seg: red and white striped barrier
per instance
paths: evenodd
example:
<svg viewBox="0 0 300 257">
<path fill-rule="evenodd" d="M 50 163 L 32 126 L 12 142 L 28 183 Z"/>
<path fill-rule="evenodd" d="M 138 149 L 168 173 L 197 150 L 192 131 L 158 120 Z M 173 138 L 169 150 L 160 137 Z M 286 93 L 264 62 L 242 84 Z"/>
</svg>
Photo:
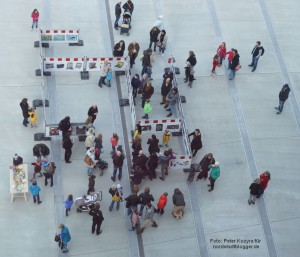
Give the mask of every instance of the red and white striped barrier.
<svg viewBox="0 0 300 257">
<path fill-rule="evenodd" d="M 102 66 L 103 66 L 104 61 L 108 61 L 108 64 L 111 69 L 112 67 L 112 71 L 125 71 L 127 67 L 127 58 L 121 57 L 87 57 L 86 60 L 86 71 L 100 71 Z"/>
<path fill-rule="evenodd" d="M 182 118 L 173 118 L 169 119 L 155 119 L 143 120 L 139 120 L 138 123 L 139 124 L 142 126 L 143 131 L 148 132 L 162 132 L 166 130 L 167 129 L 171 131 L 172 132 L 179 132 L 181 128 L 181 126 Z"/>
<path fill-rule="evenodd" d="M 84 67 L 84 58 L 59 58 L 47 57 L 43 57 L 44 65 L 44 71 L 75 71 L 80 72 L 78 71 L 83 71 Z"/>
<path fill-rule="evenodd" d="M 47 30 L 49 29 L 42 30 L 41 28 L 40 32 L 41 42 L 44 43 L 78 43 L 79 39 L 79 30 Z"/>
</svg>

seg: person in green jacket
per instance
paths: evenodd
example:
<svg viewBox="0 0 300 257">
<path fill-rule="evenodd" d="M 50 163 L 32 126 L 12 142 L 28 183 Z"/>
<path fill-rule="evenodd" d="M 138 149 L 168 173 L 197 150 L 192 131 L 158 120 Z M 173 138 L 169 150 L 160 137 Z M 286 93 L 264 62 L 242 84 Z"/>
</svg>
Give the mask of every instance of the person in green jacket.
<svg viewBox="0 0 300 257">
<path fill-rule="evenodd" d="M 149 119 L 149 114 L 151 113 L 152 109 L 150 102 L 150 100 L 148 99 L 146 99 L 144 107 L 144 113 L 145 115 L 141 118 Z"/>
<path fill-rule="evenodd" d="M 207 191 L 211 192 L 214 188 L 214 186 L 215 182 L 220 175 L 220 171 L 219 162 L 215 162 L 215 164 L 212 164 L 207 167 L 210 169 L 211 169 L 210 176 L 209 178 L 210 184 L 207 185 L 211 188 Z"/>
</svg>

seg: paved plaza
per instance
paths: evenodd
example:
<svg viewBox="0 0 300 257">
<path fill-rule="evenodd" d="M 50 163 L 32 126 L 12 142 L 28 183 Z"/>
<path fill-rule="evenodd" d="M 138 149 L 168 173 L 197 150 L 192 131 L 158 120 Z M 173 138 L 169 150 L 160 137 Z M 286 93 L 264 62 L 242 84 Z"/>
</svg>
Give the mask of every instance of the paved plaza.
<svg viewBox="0 0 300 257">
<path fill-rule="evenodd" d="M 48 257 L 61 256 L 118 257 L 298 257 L 300 250 L 300 179 L 299 175 L 300 159 L 300 71 L 297 64 L 300 59 L 300 2 L 296 0 L 225 0 L 135 0 L 130 35 L 120 35 L 119 31 L 113 29 L 115 4 L 118 0 L 42 0 L 14 1 L 3 1 L 0 11 L 1 45 L 0 93 L 2 134 L 0 148 L 1 158 L 0 191 L 2 196 L 0 208 L 0 257 Z M 159 228 L 147 227 L 141 236 L 129 231 L 130 223 L 123 201 L 119 210 L 109 212 L 111 179 L 113 167 L 110 155 L 111 145 L 109 140 L 113 132 L 117 132 L 127 155 L 122 182 L 125 197 L 130 194 L 128 171 L 131 151 L 130 143 L 132 126 L 129 107 L 119 107 L 119 98 L 128 98 L 125 76 L 113 76 L 112 87 L 98 88 L 99 72 L 89 72 L 90 80 L 81 80 L 79 72 L 58 72 L 44 78 L 46 87 L 44 93 L 51 106 L 46 108 L 45 117 L 48 123 L 57 123 L 66 116 L 71 116 L 71 122 L 82 122 L 86 120 L 88 108 L 94 103 L 99 107 L 99 114 L 95 122 L 96 133 L 103 133 L 104 154 L 102 158 L 110 164 L 102 176 L 96 175 L 96 190 L 102 190 L 101 210 L 105 219 L 101 228 L 104 232 L 98 236 L 91 234 L 92 217 L 85 213 L 76 213 L 76 207 L 72 207 L 69 217 L 65 217 L 63 201 L 72 193 L 75 198 L 84 195 L 88 188 L 88 178 L 84 161 L 85 145 L 75 137 L 71 164 L 64 163 L 64 151 L 61 147 L 61 138 L 54 138 L 50 141 L 34 142 L 34 133 L 44 132 L 43 108 L 37 108 L 38 119 L 37 128 L 23 127 L 22 114 L 19 104 L 22 98 L 28 98 L 30 106 L 33 100 L 42 98 L 41 78 L 35 75 L 35 70 L 40 68 L 40 48 L 34 48 L 34 41 L 39 40 L 39 32 L 30 30 L 31 22 L 30 13 L 36 8 L 40 11 L 39 27 L 45 29 L 80 29 L 80 38 L 85 42 L 83 47 L 57 43 L 42 51 L 46 57 L 112 57 L 112 45 L 123 39 L 127 45 L 136 40 L 142 46 L 139 55 L 149 46 L 149 33 L 159 15 L 163 15 L 163 26 L 168 36 L 167 52 L 162 56 L 156 54 L 153 66 L 153 84 L 155 92 L 151 99 L 153 110 L 151 119 L 165 119 L 167 114 L 161 104 L 160 90 L 164 68 L 168 66 L 168 57 L 173 55 L 181 72 L 177 77 L 179 92 L 188 100 L 183 105 L 184 118 L 190 133 L 197 127 L 201 130 L 203 147 L 193 159 L 193 163 L 199 162 L 210 151 L 220 163 L 221 173 L 213 191 L 208 193 L 207 181 L 187 182 L 187 174 L 181 169 L 171 169 L 165 181 L 144 179 L 141 185 L 141 193 L 148 185 L 155 199 L 155 206 L 162 192 L 169 192 L 165 214 L 154 216 Z M 45 143 L 51 150 L 50 158 L 58 164 L 53 187 L 45 187 L 43 178 L 36 178 L 40 187 L 42 204 L 35 206 L 29 193 L 27 202 L 17 197 L 11 204 L 8 168 L 16 152 L 28 163 L 30 179 L 33 172 L 33 163 L 32 147 L 38 143 Z M 239 51 L 241 67 L 233 81 L 227 79 L 227 59 L 224 65 L 216 70 L 217 76 L 211 77 L 212 59 L 222 41 L 227 43 L 227 49 L 234 48 Z M 264 171 L 271 172 L 271 179 L 263 196 L 254 205 L 248 206 L 249 186 Z M 69 228 L 72 237 L 69 254 L 62 254 L 53 239 L 61 222 Z M 184 218 L 176 221 L 172 216 L 172 196 L 175 188 L 180 188 L 184 195 L 186 203 Z M 189 88 L 184 82 L 184 68 L 189 50 L 193 50 L 197 58 L 193 88 Z M 251 52 L 257 40 L 261 41 L 266 53 L 259 59 L 257 70 L 253 73 L 248 65 L 251 61 Z M 278 116 L 274 107 L 278 105 L 278 94 L 285 83 L 290 85 L 291 91 L 282 113 Z M 184 152 L 182 138 L 172 136 L 170 145 L 175 152 Z M 144 116 L 139 95 L 136 101 L 137 120 Z M 140 73 L 142 67 L 139 56 L 130 74 Z M 151 133 L 143 133 L 143 150 L 148 155 L 146 141 Z"/>
</svg>

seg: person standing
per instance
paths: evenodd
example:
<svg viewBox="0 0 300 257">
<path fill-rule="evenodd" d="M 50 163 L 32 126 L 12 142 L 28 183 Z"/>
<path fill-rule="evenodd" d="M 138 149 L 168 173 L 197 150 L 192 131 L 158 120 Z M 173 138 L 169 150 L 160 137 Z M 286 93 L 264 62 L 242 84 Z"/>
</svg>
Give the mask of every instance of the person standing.
<svg viewBox="0 0 300 257">
<path fill-rule="evenodd" d="M 141 142 L 142 138 L 142 128 L 140 124 L 136 124 L 136 126 L 133 137 L 133 144 L 132 148 L 135 149 L 135 145 L 134 144 L 138 142 Z"/>
<path fill-rule="evenodd" d="M 138 204 L 140 204 L 140 199 L 137 195 L 137 193 L 133 191 L 133 193 L 126 198 L 125 197 L 127 212 L 128 217 L 130 215 L 131 215 L 134 210 L 138 210 L 137 209 Z"/>
<path fill-rule="evenodd" d="M 193 136 L 193 141 L 192 139 L 191 146 L 192 156 L 195 157 L 199 149 L 200 150 L 202 147 L 201 133 L 199 129 L 195 129 L 195 131 L 189 134 L 188 133 L 188 137 Z"/>
<path fill-rule="evenodd" d="M 197 60 L 195 55 L 193 51 L 189 51 L 189 56 L 187 60 L 186 61 L 187 64 L 189 61 L 190 65 L 190 74 L 193 75 L 194 75 L 195 71 L 194 70 L 195 65 L 197 64 Z M 185 78 L 184 82 L 186 83 L 188 82 L 188 78 Z"/>
<path fill-rule="evenodd" d="M 255 204 L 256 199 L 258 195 L 259 195 L 262 190 L 262 187 L 261 182 L 259 178 L 258 178 L 254 180 L 252 184 L 251 184 L 249 188 L 250 190 L 250 195 L 248 200 L 248 204 L 251 205 L 251 204 Z"/>
<path fill-rule="evenodd" d="M 137 233 L 139 234 L 143 233 L 148 224 L 152 223 L 151 224 L 151 226 L 157 228 L 155 227 L 159 227 L 158 226 L 156 222 L 153 217 L 154 217 L 154 208 L 150 202 L 149 201 L 146 205 L 146 209 L 144 218 L 144 222 L 141 226 L 141 228 L 139 232 Z"/>
<path fill-rule="evenodd" d="M 153 134 L 151 137 L 151 138 L 148 139 L 147 144 L 150 146 L 148 147 L 149 155 L 150 155 L 154 153 L 159 153 L 160 150 L 159 145 L 159 140 L 155 137 L 157 136 Z"/>
<path fill-rule="evenodd" d="M 210 173 L 210 177 L 209 178 L 210 184 L 206 185 L 210 187 L 211 188 L 207 191 L 210 192 L 214 190 L 214 186 L 215 182 L 220 175 L 220 171 L 219 162 L 215 162 L 215 164 L 211 164 L 209 165 L 209 169 L 211 169 Z"/>
<path fill-rule="evenodd" d="M 164 131 L 164 133 L 162 139 L 162 144 L 158 146 L 160 147 L 165 147 L 163 146 L 168 147 L 169 147 L 168 143 L 169 143 L 171 135 L 171 131 L 167 129 Z"/>
<path fill-rule="evenodd" d="M 158 39 L 158 34 L 159 36 L 160 30 L 157 28 L 159 27 L 154 26 L 150 31 L 150 40 L 149 49 L 153 48 L 152 47 L 153 42 L 154 44 L 154 52 L 156 52 L 156 48 Z"/>
<path fill-rule="evenodd" d="M 150 193 L 150 189 L 151 188 L 147 187 L 143 190 L 145 191 L 139 195 L 140 201 L 141 203 L 139 212 L 139 216 L 142 216 L 144 208 L 148 203 L 151 203 L 151 201 L 154 201 L 153 195 L 151 194 Z"/>
<path fill-rule="evenodd" d="M 62 133 L 63 141 L 65 137 L 68 132 L 70 132 L 71 134 L 72 129 L 70 121 L 70 117 L 68 116 L 65 117 L 65 118 L 61 120 L 58 126 L 59 130 L 63 131 L 62 132 Z"/>
<path fill-rule="evenodd" d="M 271 176 L 269 172 L 267 171 L 263 172 L 260 176 L 260 180 L 262 188 L 262 189 L 260 193 L 257 197 L 258 199 L 261 195 L 262 194 L 263 194 L 265 190 L 266 189 L 270 179 L 271 179 Z"/>
<path fill-rule="evenodd" d="M 222 61 L 225 59 L 226 53 L 226 44 L 225 42 L 221 42 L 223 43 L 218 47 L 217 52 L 217 54 L 219 58 L 219 64 L 222 65 Z"/>
<path fill-rule="evenodd" d="M 121 2 L 118 2 L 115 6 L 115 16 L 116 18 L 114 23 L 114 27 L 117 31 L 119 26 L 118 23 L 121 16 L 122 11 L 121 8 Z"/>
<path fill-rule="evenodd" d="M 37 119 L 36 108 L 34 107 L 30 108 L 28 111 L 28 116 L 29 114 L 31 128 L 35 127 L 36 129 L 37 125 Z"/>
<path fill-rule="evenodd" d="M 71 240 L 71 236 L 69 230 L 65 225 L 61 224 L 59 225 L 59 229 L 61 229 L 61 231 L 59 235 L 61 238 L 62 244 L 63 244 L 61 248 L 63 253 L 67 253 L 69 251 L 67 245 Z"/>
<path fill-rule="evenodd" d="M 132 90 L 132 94 L 133 98 L 136 98 L 138 91 L 139 87 L 140 89 L 141 82 L 138 74 L 135 74 L 132 78 L 131 82 Z"/>
<path fill-rule="evenodd" d="M 115 184 L 114 183 L 110 189 L 109 190 L 110 195 L 111 193 L 112 198 L 111 205 L 110 203 L 109 209 L 110 213 L 112 211 L 115 203 L 115 201 L 117 205 L 116 208 L 118 210 L 119 210 L 121 197 L 117 188 Z"/>
<path fill-rule="evenodd" d="M 115 182 L 116 178 L 118 168 L 119 169 L 118 178 L 120 181 L 122 177 L 122 169 L 124 160 L 124 156 L 121 151 L 116 151 L 116 152 L 112 157 L 114 166 L 113 175 L 111 178 L 111 180 Z"/>
<path fill-rule="evenodd" d="M 103 137 L 101 133 L 100 133 L 96 139 L 95 137 L 95 160 L 100 160 L 100 156 L 102 152 L 103 154 L 103 150 L 102 137 Z"/>
<path fill-rule="evenodd" d="M 149 156 L 146 166 L 147 164 L 148 170 L 149 178 L 152 182 L 152 179 L 156 179 L 156 169 L 158 166 L 158 157 L 156 153 L 155 152 L 153 153 Z"/>
<path fill-rule="evenodd" d="M 210 165 L 215 163 L 215 160 L 212 153 L 207 153 L 200 162 L 199 164 L 200 166 L 200 172 L 198 176 L 197 177 L 196 181 L 200 180 L 200 179 L 204 178 L 205 181 L 208 178 L 209 166 Z"/>
<path fill-rule="evenodd" d="M 113 133 L 112 138 L 111 136 L 110 141 L 112 145 L 112 153 L 113 155 L 116 151 L 116 148 L 118 145 L 119 138 L 117 134 L 118 133 Z"/>
<path fill-rule="evenodd" d="M 122 40 L 120 40 L 114 47 L 113 56 L 116 57 L 123 57 L 125 49 L 125 42 Z"/>
<path fill-rule="evenodd" d="M 144 115 L 145 116 L 141 117 L 148 120 L 149 119 L 149 115 L 152 111 L 152 107 L 150 103 L 150 99 L 146 99 L 145 101 L 144 108 Z"/>
<path fill-rule="evenodd" d="M 264 54 L 264 49 L 261 45 L 261 42 L 259 41 L 257 41 L 256 44 L 253 49 L 251 53 L 252 55 L 252 60 L 251 64 L 247 65 L 250 67 L 252 67 L 252 71 L 253 73 L 256 69 L 259 58 Z"/>
<path fill-rule="evenodd" d="M 90 164 L 86 163 L 87 165 L 87 169 L 88 167 L 87 172 L 88 176 L 94 175 L 93 174 L 93 169 L 95 165 L 98 161 L 99 160 L 95 160 L 95 149 L 96 148 L 92 147 L 88 150 L 87 150 L 86 154 L 89 158 L 90 160 Z"/>
<path fill-rule="evenodd" d="M 167 150 L 165 150 L 163 155 L 158 158 L 160 162 L 161 166 L 161 176 L 159 178 L 164 181 L 165 179 L 165 175 L 168 175 L 169 162 L 172 157 L 172 154 Z"/>
<path fill-rule="evenodd" d="M 63 148 L 65 149 L 65 153 L 64 158 L 66 163 L 71 163 L 70 158 L 72 154 L 72 149 L 74 142 L 75 141 L 70 138 L 71 133 L 69 131 L 65 136 L 65 138 L 63 140 Z"/>
<path fill-rule="evenodd" d="M 106 84 L 105 80 L 107 75 L 108 69 L 110 65 L 108 61 L 106 59 L 103 63 L 102 68 L 101 66 L 100 78 L 98 84 L 99 87 L 102 88 L 102 85 L 106 85 Z"/>
<path fill-rule="evenodd" d="M 140 48 L 139 44 L 135 41 L 133 41 L 133 42 L 129 44 L 128 49 L 128 55 L 130 58 L 130 68 L 132 68 L 135 63 L 135 59 L 137 58 Z"/>
<path fill-rule="evenodd" d="M 168 37 L 165 30 L 164 29 L 158 34 L 157 41 L 157 45 L 159 48 L 159 54 L 162 53 L 162 55 L 163 55 L 166 48 L 167 43 L 168 39 Z"/>
<path fill-rule="evenodd" d="M 96 204 L 93 210 L 92 208 L 89 213 L 89 215 L 93 216 L 92 222 L 92 226 L 91 233 L 94 234 L 95 232 L 95 227 L 96 229 L 96 235 L 98 235 L 102 233 L 102 230 L 100 230 L 102 223 L 104 220 L 104 218 L 101 210 L 100 209 L 100 204 Z"/>
<path fill-rule="evenodd" d="M 173 199 L 173 203 L 174 207 L 172 212 L 173 218 L 174 216 L 177 220 L 182 218 L 184 214 L 185 202 L 184 197 L 181 191 L 177 188 L 174 190 Z"/>
<path fill-rule="evenodd" d="M 50 179 L 50 187 L 54 186 L 53 185 L 53 178 L 56 168 L 56 166 L 54 162 L 47 162 L 44 166 L 44 162 L 43 165 L 43 172 L 45 179 L 45 186 L 49 185 L 48 184 L 48 179 Z"/>
<path fill-rule="evenodd" d="M 146 73 L 148 77 L 149 80 L 151 80 L 151 73 L 152 75 L 151 67 L 152 69 L 151 61 L 152 49 L 150 48 L 146 50 L 145 50 L 143 55 L 142 64 L 142 70 L 141 74 L 142 76 Z"/>
<path fill-rule="evenodd" d="M 281 90 L 279 94 L 279 106 L 274 108 L 278 110 L 279 111 L 275 114 L 280 114 L 282 112 L 285 101 L 287 100 L 290 92 L 290 88 L 289 88 L 288 84 L 284 84 L 284 85 Z"/>
<path fill-rule="evenodd" d="M 33 179 L 31 186 L 30 184 L 29 189 L 33 197 L 33 199 L 34 203 L 38 202 L 36 203 L 40 204 L 43 202 L 39 200 L 41 199 L 40 198 L 39 193 L 41 190 L 39 186 L 38 186 L 36 181 L 34 180 Z"/>
<path fill-rule="evenodd" d="M 231 61 L 229 63 L 229 80 L 233 80 L 235 78 L 236 70 L 239 64 L 239 57 L 240 57 L 237 50 L 236 49 L 232 49 L 232 56 L 233 56 Z"/>
<path fill-rule="evenodd" d="M 169 193 L 165 192 L 160 196 L 158 203 L 157 204 L 157 208 L 156 212 L 160 214 L 160 215 L 164 214 L 164 209 L 167 203 L 168 199 L 167 198 L 168 194 Z"/>
<path fill-rule="evenodd" d="M 131 0 L 129 0 L 121 7 L 125 10 L 123 11 L 128 11 L 132 14 L 134 9 L 134 5 Z"/>
<path fill-rule="evenodd" d="M 13 158 L 13 164 L 14 168 L 18 166 L 19 165 L 23 164 L 23 158 L 17 154 L 15 154 Z"/>
<path fill-rule="evenodd" d="M 86 150 L 91 149 L 89 148 L 94 147 L 95 136 L 94 133 L 95 133 L 94 128 L 90 128 L 86 134 L 87 136 L 85 140 L 85 142 Z"/>
<path fill-rule="evenodd" d="M 134 209 L 131 217 L 131 221 L 132 225 L 130 229 L 129 227 L 129 231 L 133 231 L 137 229 L 140 224 L 139 214 L 137 209 L 135 209 L 135 211 Z"/>
<path fill-rule="evenodd" d="M 34 9 L 32 13 L 31 14 L 32 22 L 31 31 L 33 30 L 34 26 L 36 27 L 36 31 L 38 31 L 38 25 L 39 13 L 37 9 Z"/>
<path fill-rule="evenodd" d="M 71 207 L 73 204 L 73 195 L 71 194 L 69 194 L 67 199 L 66 199 L 64 203 L 65 203 L 65 207 L 66 211 L 65 212 L 66 216 L 68 216 L 71 209 Z"/>
<path fill-rule="evenodd" d="M 154 92 L 154 87 L 152 85 L 151 81 L 148 81 L 146 87 L 143 88 L 142 93 L 142 108 L 144 108 L 145 102 L 148 98 L 150 101 L 150 99 Z"/>
<path fill-rule="evenodd" d="M 98 113 L 98 109 L 96 104 L 94 103 L 89 109 L 87 115 L 89 116 L 87 117 L 92 117 L 92 122 L 93 124 L 96 118 Z"/>
<path fill-rule="evenodd" d="M 89 175 L 88 187 L 87 194 L 89 195 L 95 192 L 95 180 L 96 176 L 95 175 L 91 175 L 90 177 Z"/>
<path fill-rule="evenodd" d="M 28 119 L 29 117 L 29 112 L 28 114 L 29 109 L 28 100 L 27 98 L 23 98 L 21 102 L 20 101 L 20 106 L 22 110 L 23 118 L 23 124 L 26 128 L 27 127 L 27 123 L 29 123 Z"/>
<path fill-rule="evenodd" d="M 161 87 L 161 91 L 162 101 L 160 104 L 160 105 L 167 104 L 166 98 L 168 94 L 172 88 L 172 80 L 170 78 L 166 78 L 163 82 Z"/>
<path fill-rule="evenodd" d="M 170 113 L 166 116 L 168 117 L 173 116 L 171 115 L 175 114 L 175 106 L 177 102 L 178 98 L 178 90 L 175 86 L 168 94 L 166 98 L 167 103 L 169 108 L 167 108 L 166 111 L 170 111 Z M 166 104 L 165 107 L 166 108 Z"/>
</svg>

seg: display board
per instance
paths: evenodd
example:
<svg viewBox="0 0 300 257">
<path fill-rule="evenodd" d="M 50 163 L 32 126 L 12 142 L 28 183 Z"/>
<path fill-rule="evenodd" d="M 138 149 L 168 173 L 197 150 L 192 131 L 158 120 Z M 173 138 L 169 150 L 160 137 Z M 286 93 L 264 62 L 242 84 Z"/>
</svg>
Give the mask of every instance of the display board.
<svg viewBox="0 0 300 257">
<path fill-rule="evenodd" d="M 54 124 L 45 124 L 45 135 L 46 137 L 50 137 L 61 136 L 63 132 L 58 129 L 58 124 L 56 123 Z M 71 123 L 71 136 L 75 136 L 86 135 L 86 126 L 84 122 L 80 122 L 82 123 Z"/>
<path fill-rule="evenodd" d="M 26 202 L 27 201 L 28 185 L 28 165 L 26 164 L 21 164 L 14 169 L 10 169 L 10 188 L 11 198 L 11 202 L 13 202 L 15 196 L 16 197 L 24 197 Z"/>
<path fill-rule="evenodd" d="M 79 30 L 47 30 L 41 29 L 40 32 L 41 43 L 78 43 L 79 39 Z"/>
<path fill-rule="evenodd" d="M 142 126 L 142 130 L 146 132 L 163 132 L 167 129 L 171 131 L 172 132 L 179 132 L 181 129 L 181 123 L 182 119 L 180 118 L 174 118 L 170 119 L 163 119 L 143 120 L 139 120 L 138 123 L 139 124 Z"/>
<path fill-rule="evenodd" d="M 84 58 L 59 58 L 47 57 L 43 57 L 43 61 L 44 71 L 77 71 L 79 72 L 84 70 Z"/>
<path fill-rule="evenodd" d="M 175 169 L 188 169 L 190 168 L 192 156 L 180 155 L 174 155 L 175 158 L 170 160 L 170 168 Z"/>
<path fill-rule="evenodd" d="M 125 71 L 127 67 L 127 59 L 122 57 L 106 58 L 99 58 L 101 57 L 96 58 L 91 57 L 87 57 L 86 60 L 86 71 L 101 71 L 103 65 L 105 60 L 108 61 L 108 65 L 112 70 L 113 71 Z"/>
</svg>

